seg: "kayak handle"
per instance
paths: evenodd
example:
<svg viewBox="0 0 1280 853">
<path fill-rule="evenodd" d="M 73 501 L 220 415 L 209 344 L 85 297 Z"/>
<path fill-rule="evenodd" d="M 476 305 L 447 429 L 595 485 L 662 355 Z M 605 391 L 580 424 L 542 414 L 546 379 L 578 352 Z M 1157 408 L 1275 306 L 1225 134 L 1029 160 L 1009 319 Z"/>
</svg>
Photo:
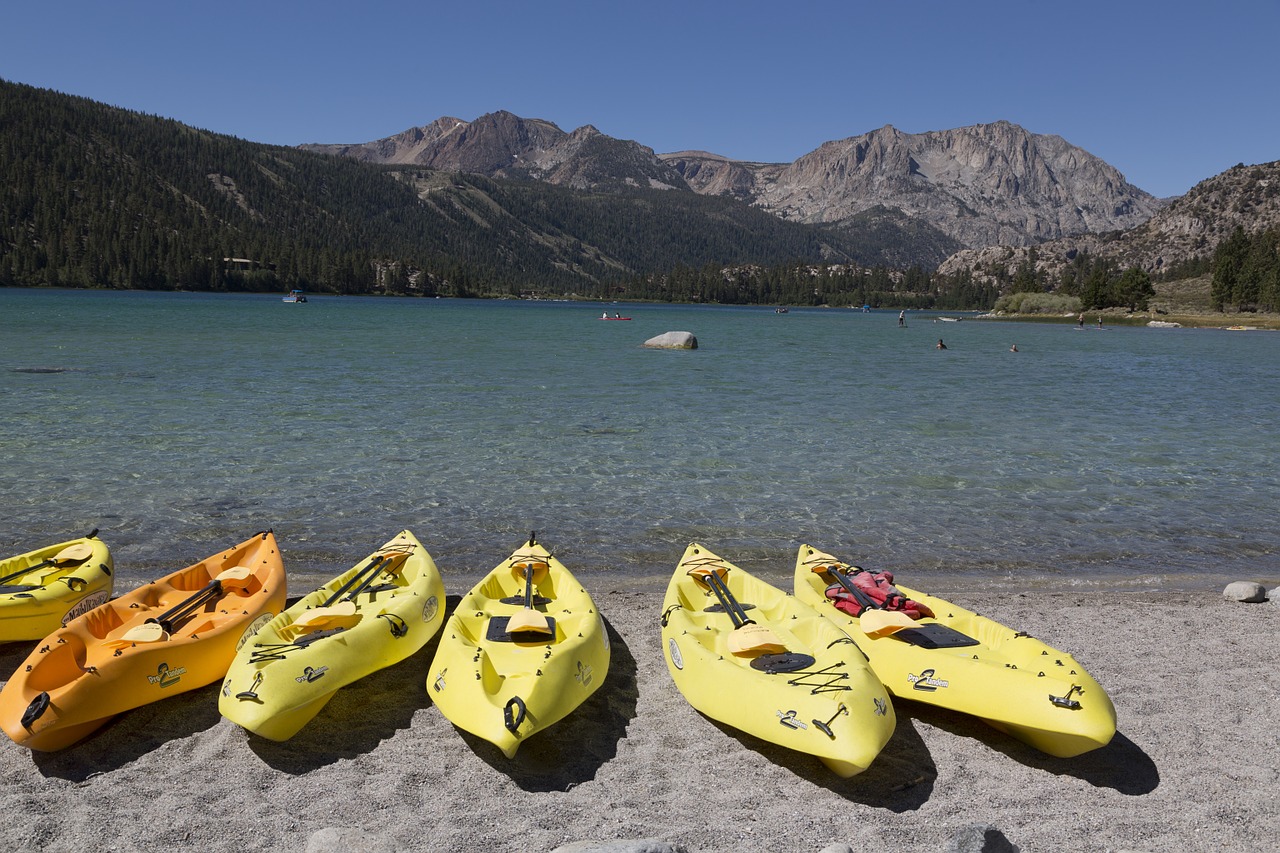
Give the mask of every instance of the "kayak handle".
<svg viewBox="0 0 1280 853">
<path fill-rule="evenodd" d="M 1073 693 L 1078 693 L 1083 696 L 1083 689 L 1076 685 L 1072 685 L 1065 695 L 1060 697 L 1049 695 L 1050 702 L 1055 706 L 1071 710 L 1077 710 L 1082 707 L 1080 702 L 1071 698 Z"/>
<path fill-rule="evenodd" d="M 506 704 L 504 708 L 504 725 L 512 734 L 516 734 L 520 725 L 525 719 L 527 710 L 524 701 L 517 696 L 513 696 Z M 517 709 L 517 713 L 513 713 L 513 707 Z"/>
</svg>

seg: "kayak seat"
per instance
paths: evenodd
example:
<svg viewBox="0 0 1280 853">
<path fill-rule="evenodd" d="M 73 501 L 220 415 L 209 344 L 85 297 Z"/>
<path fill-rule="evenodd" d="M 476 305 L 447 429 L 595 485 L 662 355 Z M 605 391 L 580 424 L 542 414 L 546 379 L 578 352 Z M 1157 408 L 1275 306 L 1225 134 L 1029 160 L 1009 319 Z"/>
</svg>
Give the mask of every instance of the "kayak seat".
<svg viewBox="0 0 1280 853">
<path fill-rule="evenodd" d="M 925 623 L 914 627 L 897 630 L 891 636 L 914 645 L 930 649 L 955 648 L 980 645 L 980 641 L 940 623 Z"/>
<path fill-rule="evenodd" d="M 500 603 L 516 605 L 524 605 L 526 596 L 522 593 L 499 599 Z M 554 600 L 536 593 L 532 596 L 531 605 L 536 606 L 545 605 L 550 603 Z"/>
<path fill-rule="evenodd" d="M 191 636 L 193 635 L 198 636 L 203 634 L 218 627 L 218 623 L 210 619 L 200 623 L 186 626 L 183 627 L 182 632 L 184 635 Z"/>
<path fill-rule="evenodd" d="M 545 633 L 534 631 L 524 631 L 510 632 L 507 628 L 510 616 L 494 616 L 489 619 L 486 631 L 486 639 L 491 642 L 532 643 L 549 644 L 555 641 L 556 633 L 556 620 L 552 617 L 545 618 L 551 633 Z"/>
<path fill-rule="evenodd" d="M 295 641 L 304 635 L 336 629 L 347 629 L 353 627 L 361 621 L 363 617 L 353 602 L 348 601 L 327 607 L 318 607 L 306 612 L 289 624 L 281 627 L 278 631 L 280 637 L 287 641 Z"/>
<path fill-rule="evenodd" d="M 91 635 L 97 639 L 104 640 L 127 623 L 121 615 L 114 604 L 109 605 L 93 609 L 84 615 L 84 624 Z M 134 620 L 130 619 L 129 624 L 135 624 Z M 145 621 L 138 618 L 137 622 Z"/>
<path fill-rule="evenodd" d="M 714 603 L 704 608 L 704 612 L 715 613 L 727 612 L 725 608 L 721 603 Z M 752 603 L 739 602 L 739 607 L 744 611 L 756 609 L 756 605 Z"/>
</svg>

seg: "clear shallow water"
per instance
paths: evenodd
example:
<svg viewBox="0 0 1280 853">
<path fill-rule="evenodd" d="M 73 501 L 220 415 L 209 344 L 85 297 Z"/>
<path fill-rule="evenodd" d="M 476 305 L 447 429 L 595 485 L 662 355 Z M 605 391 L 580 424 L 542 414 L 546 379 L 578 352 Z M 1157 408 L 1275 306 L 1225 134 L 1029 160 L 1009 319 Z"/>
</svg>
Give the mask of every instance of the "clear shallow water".
<svg viewBox="0 0 1280 853">
<path fill-rule="evenodd" d="M 698 540 L 748 569 L 787 585 L 797 545 L 806 541 L 871 567 L 893 569 L 904 583 L 956 585 L 978 578 L 1004 586 L 1090 585 L 1162 589 L 1212 586 L 1224 579 L 1280 580 L 1279 458 L 1280 336 L 1273 333 L 936 321 L 918 313 L 900 330 L 894 313 L 696 306 L 612 305 L 632 322 L 601 322 L 599 304 L 313 297 L 307 305 L 284 305 L 277 296 L 0 290 L 0 545 L 7 554 L 101 528 L 125 580 L 141 581 L 272 526 L 292 574 L 330 577 L 406 526 L 424 540 L 455 593 L 507 555 L 533 529 L 580 576 L 626 580 L 668 576 L 687 541 Z M 688 330 L 700 339 L 698 351 L 646 351 L 643 340 L 669 330 Z"/>
</svg>

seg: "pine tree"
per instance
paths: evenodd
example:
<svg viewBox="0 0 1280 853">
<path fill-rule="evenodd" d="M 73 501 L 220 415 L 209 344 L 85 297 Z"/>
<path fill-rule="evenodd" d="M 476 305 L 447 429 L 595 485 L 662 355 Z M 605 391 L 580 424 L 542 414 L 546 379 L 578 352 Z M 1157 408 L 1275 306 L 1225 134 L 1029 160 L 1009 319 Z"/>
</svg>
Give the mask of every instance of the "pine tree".
<svg viewBox="0 0 1280 853">
<path fill-rule="evenodd" d="M 1118 303 L 1126 306 L 1130 312 L 1148 310 L 1150 299 L 1156 294 L 1149 275 L 1139 267 L 1130 267 L 1123 272 L 1116 284 L 1115 291 Z"/>
<path fill-rule="evenodd" d="M 1233 302 L 1238 290 L 1240 275 L 1250 248 L 1250 241 L 1242 227 L 1238 226 L 1231 235 L 1220 243 L 1214 255 L 1211 295 L 1212 304 L 1215 310 L 1223 312 L 1228 302 Z"/>
</svg>

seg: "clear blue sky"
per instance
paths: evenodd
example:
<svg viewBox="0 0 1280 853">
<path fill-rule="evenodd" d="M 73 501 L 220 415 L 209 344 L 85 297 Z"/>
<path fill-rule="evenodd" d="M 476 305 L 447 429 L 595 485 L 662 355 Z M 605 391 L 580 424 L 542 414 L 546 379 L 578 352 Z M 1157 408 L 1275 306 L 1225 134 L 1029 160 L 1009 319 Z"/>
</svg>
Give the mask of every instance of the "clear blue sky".
<svg viewBox="0 0 1280 853">
<path fill-rule="evenodd" d="M 44 3 L 16 0 L 0 14 L 0 76 L 256 141 L 278 144 L 370 141 L 447 115 L 469 120 L 500 109 L 553 122 L 567 131 L 587 123 L 614 137 L 636 140 L 661 152 L 699 148 L 743 160 L 789 162 L 822 144 L 890 124 L 912 134 L 1007 119 L 1037 133 L 1056 134 L 1119 168 L 1132 183 L 1158 196 L 1177 195 L 1229 166 L 1280 160 L 1280 0 L 1011 2 L 917 0 L 912 3 L 655 0 L 637 3 L 467 0 L 448 4 L 424 0 L 348 2 L 60 0 Z"/>
</svg>

